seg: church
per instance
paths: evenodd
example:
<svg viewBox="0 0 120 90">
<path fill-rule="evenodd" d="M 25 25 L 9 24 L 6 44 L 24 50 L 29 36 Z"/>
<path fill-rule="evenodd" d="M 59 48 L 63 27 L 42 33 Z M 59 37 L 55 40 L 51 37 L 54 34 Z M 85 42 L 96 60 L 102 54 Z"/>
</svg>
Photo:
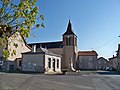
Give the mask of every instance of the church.
<svg viewBox="0 0 120 90">
<path fill-rule="evenodd" d="M 64 32 L 66 33 L 63 33 L 62 37 L 62 41 L 52 42 L 39 43 L 35 43 L 27 44 L 32 48 L 35 44 L 36 48 L 36 49 L 41 47 L 46 48 L 50 51 L 54 53 L 62 56 L 61 59 L 61 70 L 64 71 L 64 70 L 67 71 L 76 71 L 76 69 L 92 69 L 96 70 L 97 68 L 97 59 L 98 53 L 97 55 L 96 51 L 92 50 L 93 51 L 78 51 L 77 40 L 77 36 L 73 30 L 71 21 L 69 20 L 67 28 L 68 29 Z M 83 64 L 85 65 L 82 65 Z"/>
<path fill-rule="evenodd" d="M 10 55 L 8 58 L 8 60 L 4 60 L 2 50 L 0 50 L 0 59 L 1 57 L 0 64 L 0 71 L 4 70 L 11 71 L 17 70 L 24 71 L 42 72 L 47 73 L 45 74 L 52 73 L 60 73 L 63 71 L 75 71 L 78 69 L 89 69 L 96 70 L 97 68 L 98 63 L 97 62 L 97 58 L 98 54 L 94 50 L 90 51 L 78 51 L 77 40 L 77 36 L 73 30 L 71 21 L 69 20 L 68 24 L 67 29 L 62 35 L 62 40 L 54 42 L 35 43 L 33 43 L 27 44 L 23 37 L 17 32 L 12 35 L 10 38 L 10 40 L 14 39 L 14 35 L 17 33 L 18 37 L 8 46 L 8 50 L 10 49 L 10 53 L 12 53 L 11 51 L 14 50 L 16 50 L 16 55 L 12 56 Z M 17 43 L 19 47 L 17 48 L 15 48 L 14 43 L 15 42 Z M 19 39 L 23 40 L 21 41 L 23 42 L 19 42 Z"/>
<path fill-rule="evenodd" d="M 64 69 L 68 70 L 72 69 L 71 67 L 71 63 L 74 65 L 72 65 L 74 69 L 76 67 L 77 55 L 78 51 L 77 42 L 77 36 L 74 32 L 72 28 L 72 25 L 70 19 L 68 25 L 66 32 L 62 35 L 63 39 L 62 41 L 53 42 L 39 43 L 34 43 L 28 44 L 32 49 L 32 46 L 36 45 L 36 49 L 41 47 L 46 48 L 50 51 L 57 54 L 62 56 L 61 61 L 61 68 Z"/>
</svg>

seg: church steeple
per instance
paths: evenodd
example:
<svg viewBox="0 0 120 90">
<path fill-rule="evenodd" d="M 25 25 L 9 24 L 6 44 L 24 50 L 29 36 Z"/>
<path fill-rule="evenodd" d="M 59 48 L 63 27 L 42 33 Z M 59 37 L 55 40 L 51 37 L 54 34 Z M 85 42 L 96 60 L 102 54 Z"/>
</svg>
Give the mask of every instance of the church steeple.
<svg viewBox="0 0 120 90">
<path fill-rule="evenodd" d="M 62 66 L 63 64 L 62 68 L 65 69 L 66 67 L 71 70 L 70 67 L 71 69 L 70 65 L 72 62 L 74 67 L 76 63 L 77 53 L 77 37 L 73 31 L 71 22 L 69 19 L 69 21 L 66 32 L 63 34 L 63 57 Z"/>
<path fill-rule="evenodd" d="M 67 31 L 62 35 L 75 35 L 72 29 L 72 25 L 70 19 L 68 24 Z"/>
</svg>

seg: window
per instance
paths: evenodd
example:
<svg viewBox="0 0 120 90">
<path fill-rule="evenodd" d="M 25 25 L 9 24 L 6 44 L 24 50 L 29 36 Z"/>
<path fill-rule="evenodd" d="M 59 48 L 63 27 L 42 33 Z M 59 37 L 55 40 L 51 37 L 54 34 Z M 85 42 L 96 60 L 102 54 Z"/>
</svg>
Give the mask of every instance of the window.
<svg viewBox="0 0 120 90">
<path fill-rule="evenodd" d="M 22 61 L 20 59 L 19 64 L 20 67 L 22 65 Z"/>
<path fill-rule="evenodd" d="M 31 64 L 35 67 L 37 66 L 36 63 Z"/>
<path fill-rule="evenodd" d="M 48 67 L 51 68 L 51 58 L 48 58 Z"/>
<path fill-rule="evenodd" d="M 106 62 L 103 63 L 106 64 Z"/>
<path fill-rule="evenodd" d="M 57 59 L 57 68 L 59 68 L 59 59 Z"/>
<path fill-rule="evenodd" d="M 67 36 L 66 39 L 66 46 L 68 46 L 72 45 L 72 41 L 71 43 L 72 39 L 70 36 Z"/>
<path fill-rule="evenodd" d="M 71 44 L 71 36 L 69 39 L 69 47 Z"/>
<path fill-rule="evenodd" d="M 70 45 L 69 44 L 69 38 L 66 38 L 66 46 Z"/>
<path fill-rule="evenodd" d="M 3 65 L 3 61 L 0 61 L 0 65 Z"/>
<path fill-rule="evenodd" d="M 92 58 L 89 58 L 89 61 L 92 62 Z"/>
<path fill-rule="evenodd" d="M 28 63 L 28 68 L 32 68 L 32 67 L 31 63 Z"/>
</svg>

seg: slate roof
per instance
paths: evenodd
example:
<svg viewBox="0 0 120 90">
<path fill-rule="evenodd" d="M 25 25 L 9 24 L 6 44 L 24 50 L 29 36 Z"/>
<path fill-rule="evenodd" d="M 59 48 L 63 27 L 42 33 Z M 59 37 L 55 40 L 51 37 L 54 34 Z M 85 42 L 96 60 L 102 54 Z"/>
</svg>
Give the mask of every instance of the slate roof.
<svg viewBox="0 0 120 90">
<path fill-rule="evenodd" d="M 61 57 L 61 55 L 56 54 L 52 52 L 45 48 L 40 47 L 35 51 L 37 52 L 31 52 L 33 51 L 22 53 L 23 54 L 40 54 L 44 53 L 49 55 Z"/>
<path fill-rule="evenodd" d="M 97 51 L 92 50 L 94 51 L 79 51 L 78 54 L 80 56 L 95 56 L 99 55 L 95 52 Z"/>
<path fill-rule="evenodd" d="M 63 41 L 58 41 L 54 42 L 50 42 L 38 43 L 34 43 L 28 44 L 32 49 L 32 45 L 36 45 L 36 48 L 40 48 L 40 46 L 44 48 L 49 48 L 47 49 L 54 48 L 63 48 Z"/>
<path fill-rule="evenodd" d="M 108 61 L 108 60 L 103 57 L 99 57 L 98 60 L 101 61 L 101 60 Z"/>
<path fill-rule="evenodd" d="M 75 35 L 74 31 L 73 33 L 72 25 L 70 21 L 70 19 L 68 24 L 67 31 L 62 35 Z"/>
</svg>

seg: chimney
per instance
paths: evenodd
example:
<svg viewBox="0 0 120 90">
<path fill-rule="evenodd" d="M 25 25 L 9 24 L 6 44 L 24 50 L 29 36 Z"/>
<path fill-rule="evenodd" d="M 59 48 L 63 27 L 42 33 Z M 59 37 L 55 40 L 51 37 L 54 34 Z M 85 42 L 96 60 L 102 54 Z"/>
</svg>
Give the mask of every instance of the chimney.
<svg viewBox="0 0 120 90">
<path fill-rule="evenodd" d="M 32 52 L 36 52 L 36 45 L 32 45 Z"/>
<path fill-rule="evenodd" d="M 114 59 L 114 54 L 113 57 Z"/>
</svg>

